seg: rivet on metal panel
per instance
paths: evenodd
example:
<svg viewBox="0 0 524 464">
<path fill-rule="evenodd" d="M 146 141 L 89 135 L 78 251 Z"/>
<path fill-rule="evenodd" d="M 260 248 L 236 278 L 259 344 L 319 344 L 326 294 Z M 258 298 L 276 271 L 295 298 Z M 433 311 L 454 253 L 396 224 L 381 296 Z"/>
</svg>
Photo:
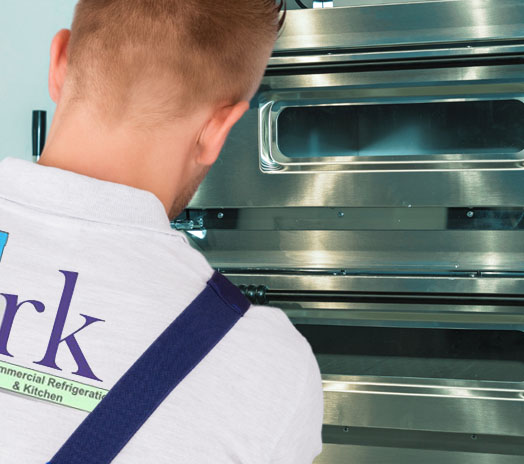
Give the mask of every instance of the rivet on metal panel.
<svg viewBox="0 0 524 464">
<path fill-rule="evenodd" d="M 473 218 L 474 216 L 474 212 L 472 211 L 468 211 L 467 213 L 467 217 L 469 218 Z"/>
<path fill-rule="evenodd" d="M 217 216 L 219 220 L 220 219 L 223 219 L 224 218 L 224 214 L 225 213 L 219 212 Z"/>
</svg>

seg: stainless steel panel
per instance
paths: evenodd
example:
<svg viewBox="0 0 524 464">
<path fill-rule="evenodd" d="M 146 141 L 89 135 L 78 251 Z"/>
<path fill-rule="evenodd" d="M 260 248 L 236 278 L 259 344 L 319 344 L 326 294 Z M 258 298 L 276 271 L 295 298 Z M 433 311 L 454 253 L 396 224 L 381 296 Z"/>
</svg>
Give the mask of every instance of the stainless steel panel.
<svg viewBox="0 0 524 464">
<path fill-rule="evenodd" d="M 301 164 L 276 155 L 278 110 L 287 107 L 328 105 L 363 105 L 524 99 L 524 0 L 464 0 L 326 10 L 291 11 L 252 108 L 233 130 L 223 152 L 177 226 L 188 231 L 192 244 L 203 252 L 210 262 L 261 302 L 281 307 L 312 343 L 323 374 L 325 398 L 324 451 L 315 464 L 362 463 L 519 463 L 524 460 L 524 367 L 519 353 L 524 322 L 524 158 L 523 153 L 447 153 L 432 157 L 425 153 L 402 160 L 402 156 L 307 160 Z M 492 337 L 502 344 L 482 344 Z"/>
<path fill-rule="evenodd" d="M 523 153 L 524 123 L 519 123 L 516 116 L 505 122 L 496 120 L 501 118 L 492 117 L 491 127 L 511 131 L 511 137 L 518 141 L 512 153 L 495 153 L 488 155 L 480 148 L 473 154 L 469 148 L 456 146 L 446 151 L 423 157 L 424 151 L 418 144 L 419 151 L 407 158 L 408 145 L 415 143 L 418 136 L 424 139 L 419 143 L 426 144 L 430 138 L 441 140 L 449 139 L 453 133 L 463 136 L 468 130 L 468 123 L 475 115 L 465 116 L 446 129 L 434 123 L 426 127 L 424 135 L 421 131 L 420 119 L 402 122 L 398 116 L 384 127 L 386 132 L 381 132 L 380 125 L 385 116 L 395 105 L 404 112 L 409 105 L 415 113 L 418 104 L 421 117 L 428 105 L 465 105 L 500 104 L 502 100 L 513 100 L 517 106 L 524 98 L 524 81 L 521 74 L 508 89 L 504 84 L 507 73 L 523 66 L 498 66 L 430 70 L 413 70 L 409 72 L 385 71 L 378 73 L 381 77 L 391 78 L 390 84 L 385 86 L 378 82 L 377 73 L 350 73 L 322 74 L 293 76 L 294 83 L 287 76 L 268 77 L 265 81 L 271 89 L 260 93 L 259 137 L 261 170 L 267 174 L 342 171 L 414 171 L 429 170 L 502 169 L 521 168 Z M 365 148 L 361 156 L 328 156 L 319 152 L 318 157 L 290 158 L 283 153 L 280 146 L 291 134 L 282 132 L 286 128 L 279 122 L 288 111 L 303 111 L 321 110 L 325 113 L 323 117 L 317 116 L 319 127 L 304 127 L 305 121 L 298 122 L 305 141 L 324 126 L 329 107 L 332 111 L 351 110 L 352 114 L 366 110 L 376 112 L 378 108 L 383 108 L 383 114 L 374 116 L 376 126 L 370 121 L 361 118 L 353 124 L 354 134 L 348 134 L 352 127 L 349 120 L 334 121 L 331 125 L 335 132 L 327 145 L 333 145 L 343 135 L 357 152 L 362 148 L 359 141 L 367 130 L 370 137 L 363 145 L 372 143 L 375 149 Z M 397 156 L 369 156 L 381 151 L 375 147 L 379 144 L 385 144 L 390 147 L 397 147 Z M 288 90 L 291 86 L 303 85 L 306 81 L 309 90 Z M 316 88 L 323 84 L 330 85 L 328 89 Z M 301 134 L 298 129 L 290 128 L 292 133 Z M 317 135 L 317 146 L 317 151 L 322 149 Z M 438 79 L 439 85 L 432 85 Z"/>
<path fill-rule="evenodd" d="M 511 463 L 522 462 L 524 451 L 522 415 L 524 411 L 524 384 L 508 384 L 493 382 L 444 381 L 398 378 L 372 378 L 324 375 L 325 409 L 323 453 L 316 459 L 315 464 L 331 464 L 353 462 L 365 463 L 428 462 L 479 463 Z"/>
<path fill-rule="evenodd" d="M 355 459 L 353 446 L 359 447 L 363 456 L 380 456 L 380 451 L 385 452 L 384 448 L 396 449 L 395 463 L 403 455 L 424 456 L 423 452 L 436 453 L 440 452 L 455 453 L 459 463 L 470 453 L 482 456 L 524 456 L 524 423 L 521 419 L 524 411 L 524 366 L 517 350 L 522 346 L 523 334 L 515 332 L 510 337 L 482 331 L 405 330 L 372 329 L 360 334 L 353 328 L 313 328 L 305 330 L 303 326 L 298 329 L 308 338 L 315 350 L 323 376 L 325 405 L 324 424 L 324 441 L 333 454 Z M 333 455 L 326 451 L 319 462 L 331 462 Z M 355 376 L 329 374 L 338 370 L 355 373 Z M 380 376 L 366 376 L 365 371 L 385 374 Z M 501 343 L 494 351 L 488 345 Z"/>
<path fill-rule="evenodd" d="M 329 425 L 337 425 L 353 427 L 371 427 L 388 429 L 419 430 L 442 432 L 485 434 L 513 436 L 524 436 L 524 385 L 482 382 L 432 380 L 399 378 L 389 379 L 337 376 L 324 375 L 325 409 L 324 424 Z"/>
<path fill-rule="evenodd" d="M 412 294 L 419 293 L 442 295 L 458 294 L 471 295 L 512 295 L 519 296 L 524 295 L 524 277 L 513 277 L 506 275 L 495 277 L 484 276 L 476 273 L 459 272 L 455 275 L 446 276 L 384 275 L 344 275 L 338 271 L 332 275 L 322 274 L 298 274 L 294 275 L 286 274 L 247 272 L 239 273 L 227 272 L 227 277 L 237 285 L 262 285 L 270 289 L 281 291 L 336 292 L 372 292 Z"/>
<path fill-rule="evenodd" d="M 345 96 L 374 98 L 429 97 L 504 95 L 523 95 L 524 78 L 522 74 L 522 56 L 505 64 L 503 60 L 487 65 L 465 62 L 441 62 L 431 65 L 419 66 L 406 64 L 402 66 L 378 66 L 370 71 L 366 68 L 352 67 L 335 70 L 328 68 L 313 69 L 308 72 L 304 71 L 297 73 L 292 71 L 277 73 L 268 72 L 267 76 L 263 79 L 259 94 L 264 96 L 261 103 L 273 100 L 277 97 L 284 98 L 297 96 L 296 91 L 307 89 L 315 92 L 304 93 L 312 98 L 332 100 Z"/>
<path fill-rule="evenodd" d="M 379 51 L 369 51 L 365 49 L 355 49 L 350 52 L 337 50 L 329 53 L 317 53 L 313 51 L 296 55 L 285 54 L 272 56 L 269 61 L 269 69 L 303 68 L 317 66 L 334 66 L 342 64 L 350 64 L 380 62 L 403 62 L 423 59 L 444 59 L 467 58 L 472 59 L 489 56 L 512 55 L 521 55 L 524 51 L 524 44 L 502 43 L 491 43 L 488 47 L 480 44 L 466 45 L 451 47 L 443 45 L 437 48 L 431 47 L 423 47 L 413 50 L 404 50 L 400 51 L 386 48 Z"/>
<path fill-rule="evenodd" d="M 242 208 L 276 206 L 293 207 L 314 207 L 320 205 L 333 208 L 344 207 L 432 207 L 445 205 L 450 207 L 499 206 L 524 206 L 524 174 L 523 170 L 500 171 L 408 172 L 350 173 L 338 172 L 314 173 L 289 176 L 263 175 L 259 168 L 257 137 L 257 113 L 252 111 L 247 115 L 233 132 L 221 156 L 191 202 L 189 208 Z M 247 187 L 250 195 L 245 195 Z"/>
<path fill-rule="evenodd" d="M 307 231 L 322 230 L 369 231 L 373 230 L 390 231 L 503 231 L 524 231 L 524 208 L 520 207 L 486 208 L 449 208 L 445 207 L 415 208 L 409 206 L 402 208 L 395 207 L 385 208 L 353 208 L 349 207 L 329 208 L 322 207 L 300 208 L 271 207 L 267 208 L 188 210 L 189 218 L 185 216 L 173 222 L 174 227 L 186 231 L 229 230 L 252 232 L 275 231 Z"/>
<path fill-rule="evenodd" d="M 287 303 L 279 301 L 271 304 L 282 308 L 294 324 L 309 324 L 365 326 L 425 328 L 467 328 L 517 330 L 524 331 L 524 312 L 521 306 L 495 306 L 471 305 L 442 307 L 441 305 L 416 305 L 411 306 L 396 304 L 376 304 L 310 303 L 299 302 Z"/>
<path fill-rule="evenodd" d="M 242 268 L 253 269 L 346 270 L 380 270 L 443 271 L 456 270 L 473 271 L 513 271 L 524 270 L 524 231 L 417 231 L 401 230 L 385 231 L 371 230 L 357 231 L 325 230 L 285 231 L 264 231 L 208 230 L 204 239 L 194 239 L 199 248 L 204 251 L 212 265 L 219 268 L 234 269 Z"/>
<path fill-rule="evenodd" d="M 334 50 L 344 48 L 371 48 L 409 46 L 428 44 L 446 44 L 451 45 L 465 43 L 469 45 L 488 40 L 503 40 L 509 37 L 524 38 L 524 16 L 522 0 L 464 0 L 411 4 L 385 5 L 369 7 L 290 11 L 283 31 L 276 45 L 276 52 L 319 50 Z"/>
<path fill-rule="evenodd" d="M 432 161 L 431 172 L 421 172 L 429 167 L 413 162 L 408 164 L 401 162 L 378 166 L 379 172 L 369 172 L 378 168 L 370 162 L 365 167 L 357 163 L 348 163 L 338 166 L 315 166 L 313 170 L 303 170 L 283 176 L 264 173 L 260 170 L 259 147 L 264 154 L 268 143 L 266 132 L 258 130 L 259 120 L 258 109 L 252 108 L 233 131 L 219 159 L 191 202 L 191 208 L 236 208 L 277 206 L 290 207 L 310 207 L 315 206 L 336 207 L 435 206 L 520 206 L 524 204 L 524 176 L 518 156 L 512 160 L 511 156 L 472 165 L 467 155 L 441 160 L 440 165 Z M 336 73 L 316 75 L 269 76 L 263 82 L 263 101 L 306 96 L 308 100 L 322 98 L 332 100 L 345 95 L 361 101 L 366 99 L 409 98 L 456 96 L 510 98 L 524 95 L 524 66 L 495 66 L 491 67 L 459 68 L 365 73 Z M 314 92 L 314 87 L 325 87 Z M 309 88 L 304 93 L 299 88 Z M 249 195 L 245 194 L 249 185 Z M 363 172 L 350 172 L 355 169 Z"/>
<path fill-rule="evenodd" d="M 415 449 L 403 448 L 401 443 L 398 448 L 390 447 L 329 444 L 324 444 L 324 451 L 313 463 L 318 464 L 391 464 L 395 463 L 410 464 L 504 464 L 521 464 L 523 457 L 519 455 L 485 454 L 470 452 L 457 452 L 426 449 Z"/>
</svg>

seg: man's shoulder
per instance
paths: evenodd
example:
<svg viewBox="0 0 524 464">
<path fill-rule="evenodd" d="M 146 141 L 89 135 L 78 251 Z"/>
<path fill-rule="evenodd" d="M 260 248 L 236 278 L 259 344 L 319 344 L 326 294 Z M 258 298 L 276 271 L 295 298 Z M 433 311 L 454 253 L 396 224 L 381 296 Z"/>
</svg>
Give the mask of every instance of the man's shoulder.
<svg viewBox="0 0 524 464">
<path fill-rule="evenodd" d="M 256 373 L 251 378 L 249 391 L 255 392 L 259 402 L 262 401 L 274 425 L 273 434 L 275 441 L 273 448 L 275 456 L 283 462 L 310 462 L 321 450 L 321 430 L 323 414 L 323 392 L 321 375 L 318 363 L 309 342 L 296 328 L 282 309 L 268 306 L 252 306 L 238 329 L 249 335 L 245 339 L 250 374 Z M 303 442 L 309 440 L 302 450 L 296 450 L 289 444 Z M 275 424 L 274 418 L 278 418 Z"/>
<path fill-rule="evenodd" d="M 304 382 L 305 378 L 311 370 L 318 371 L 318 364 L 307 339 L 297 330 L 284 311 L 276 307 L 253 305 L 246 314 L 242 321 L 238 324 L 238 341 L 246 347 L 246 355 L 253 358 L 253 364 L 263 364 L 267 372 L 271 372 L 280 377 L 281 381 L 285 380 L 298 386 Z"/>
<path fill-rule="evenodd" d="M 272 306 L 268 306 L 252 305 L 246 315 L 249 322 L 255 324 L 262 334 L 270 337 L 273 342 L 279 342 L 284 343 L 298 350 L 304 350 L 309 348 L 309 344 L 293 324 L 285 312 L 280 308 Z"/>
</svg>

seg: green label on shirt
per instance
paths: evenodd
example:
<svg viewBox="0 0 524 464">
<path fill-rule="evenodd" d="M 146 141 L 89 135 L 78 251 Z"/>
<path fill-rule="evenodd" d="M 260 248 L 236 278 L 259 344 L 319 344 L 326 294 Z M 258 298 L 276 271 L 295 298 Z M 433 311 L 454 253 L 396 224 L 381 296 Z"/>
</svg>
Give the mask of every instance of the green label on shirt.
<svg viewBox="0 0 524 464">
<path fill-rule="evenodd" d="M 29 369 L 0 361 L 0 389 L 57 404 L 89 412 L 91 412 L 106 395 L 108 391 L 88 385 Z"/>
</svg>

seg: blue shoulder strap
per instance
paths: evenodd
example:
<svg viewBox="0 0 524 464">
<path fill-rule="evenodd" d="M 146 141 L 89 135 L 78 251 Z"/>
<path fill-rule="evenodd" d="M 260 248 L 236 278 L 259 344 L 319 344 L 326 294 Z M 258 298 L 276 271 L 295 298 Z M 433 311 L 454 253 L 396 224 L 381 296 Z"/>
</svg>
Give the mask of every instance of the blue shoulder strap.
<svg viewBox="0 0 524 464">
<path fill-rule="evenodd" d="M 55 456 L 48 464 L 110 464 L 156 409 L 173 390 L 219 342 L 245 313 L 249 309 L 250 303 L 235 286 L 219 273 L 215 273 L 203 291 L 160 336 L 123 376 L 94 410 L 81 424 Z"/>
</svg>

